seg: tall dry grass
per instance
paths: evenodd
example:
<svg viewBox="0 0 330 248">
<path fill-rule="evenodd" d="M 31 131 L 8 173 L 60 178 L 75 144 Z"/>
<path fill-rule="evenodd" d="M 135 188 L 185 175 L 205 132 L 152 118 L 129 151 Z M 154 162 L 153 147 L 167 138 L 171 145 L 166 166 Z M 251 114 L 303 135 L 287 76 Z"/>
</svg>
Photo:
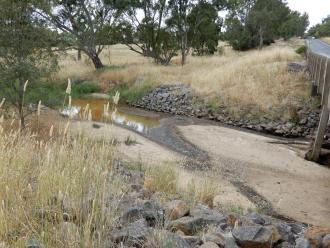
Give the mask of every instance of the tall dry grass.
<svg viewBox="0 0 330 248">
<path fill-rule="evenodd" d="M 112 46 L 103 53 L 102 58 L 105 64 L 111 68 L 96 72 L 85 57 L 81 62 L 74 61 L 71 57 L 67 57 L 61 61 L 62 69 L 58 76 L 60 78 L 72 77 L 95 81 L 102 85 L 105 91 L 109 90 L 112 86 L 123 83 L 130 84 L 134 83 L 137 78 L 142 79 L 152 85 L 184 83 L 188 84 L 209 103 L 217 106 L 228 106 L 235 112 L 252 108 L 257 112 L 271 112 L 275 109 L 285 108 L 289 106 L 296 107 L 309 100 L 309 81 L 304 73 L 297 74 L 289 73 L 286 68 L 288 61 L 303 59 L 293 49 L 304 41 L 299 40 L 290 43 L 284 42 L 279 42 L 260 51 L 256 50 L 245 52 L 235 52 L 223 43 L 224 49 L 223 54 L 205 57 L 189 57 L 187 65 L 180 67 L 179 58 L 174 58 L 172 64 L 168 66 L 155 65 L 151 60 L 143 57 L 129 50 L 123 45 Z"/>
<path fill-rule="evenodd" d="M 119 214 L 117 208 L 122 198 L 127 191 L 127 186 L 124 179 L 114 173 L 112 169 L 112 155 L 113 147 L 101 141 L 91 141 L 81 136 L 72 138 L 63 133 L 67 132 L 62 129 L 60 138 L 54 138 L 46 142 L 38 140 L 35 134 L 28 132 L 12 131 L 0 134 L 0 245 L 2 241 L 10 247 L 26 247 L 28 240 L 34 239 L 38 240 L 46 247 L 100 247 L 105 238 L 105 233 L 115 225 L 115 221 Z M 63 234 L 63 221 L 69 219 L 76 223 L 77 229 L 71 229 Z"/>
</svg>

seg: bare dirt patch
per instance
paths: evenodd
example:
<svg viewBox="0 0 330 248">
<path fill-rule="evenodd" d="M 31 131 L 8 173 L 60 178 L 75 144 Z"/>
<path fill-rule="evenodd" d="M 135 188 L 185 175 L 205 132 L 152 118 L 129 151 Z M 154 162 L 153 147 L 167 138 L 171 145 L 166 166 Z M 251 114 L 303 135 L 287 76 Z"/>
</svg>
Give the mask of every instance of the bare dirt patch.
<svg viewBox="0 0 330 248">
<path fill-rule="evenodd" d="M 306 161 L 298 154 L 299 150 L 292 146 L 282 144 L 275 139 L 217 126 L 205 126 L 192 125 L 188 126 L 181 126 L 179 129 L 187 140 L 198 146 L 205 151 L 207 151 L 212 160 L 213 164 L 218 170 L 219 174 L 226 175 L 227 179 L 244 182 L 255 190 L 269 201 L 277 212 L 303 222 L 324 226 L 329 226 L 330 220 L 330 169 L 326 168 L 314 163 Z"/>
</svg>

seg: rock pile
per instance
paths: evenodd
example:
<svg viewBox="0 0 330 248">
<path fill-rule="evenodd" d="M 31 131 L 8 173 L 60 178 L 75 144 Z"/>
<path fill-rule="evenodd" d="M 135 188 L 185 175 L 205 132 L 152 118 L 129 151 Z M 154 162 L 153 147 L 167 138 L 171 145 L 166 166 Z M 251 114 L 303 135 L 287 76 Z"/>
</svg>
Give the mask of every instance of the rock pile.
<svg viewBox="0 0 330 248">
<path fill-rule="evenodd" d="M 200 247 L 207 248 L 273 248 L 307 248 L 311 247 L 330 248 L 330 229 L 316 227 L 308 228 L 304 224 L 293 222 L 287 222 L 254 212 L 244 215 L 216 210 L 200 203 L 191 206 L 186 202 L 177 198 L 161 204 L 157 197 L 157 193 L 149 192 L 143 185 L 144 174 L 139 171 L 130 170 L 121 168 L 119 173 L 127 175 L 129 187 L 133 190 L 125 197 L 130 200 L 118 205 L 121 213 L 119 218 L 115 220 L 116 224 L 114 228 L 105 227 L 101 239 L 104 246 L 94 246 L 99 247 L 167 247 L 190 248 Z M 82 215 L 75 215 L 68 209 L 64 210 L 68 217 L 58 224 L 59 238 L 68 247 L 81 247 L 83 241 L 79 226 L 84 220 Z M 39 248 L 43 247 L 39 241 L 34 239 L 27 242 L 27 247 Z M 83 211 L 87 215 L 92 213 L 93 209 L 86 203 Z M 68 206 L 74 205 L 68 198 Z"/>
<path fill-rule="evenodd" d="M 213 109 L 202 103 L 202 101 L 195 95 L 190 87 L 184 84 L 179 84 L 177 85 L 163 85 L 156 88 L 148 93 L 133 105 L 133 106 L 155 111 L 169 113 L 179 115 L 183 115 L 213 120 L 226 124 L 249 129 L 265 133 L 287 137 L 307 137 L 313 135 L 319 121 L 319 110 L 312 110 L 307 107 L 303 107 L 297 110 L 295 122 L 291 121 L 283 121 L 281 120 L 275 121 L 265 118 L 261 118 L 257 119 L 253 118 L 237 118 L 233 116 L 224 108 Z"/>
</svg>

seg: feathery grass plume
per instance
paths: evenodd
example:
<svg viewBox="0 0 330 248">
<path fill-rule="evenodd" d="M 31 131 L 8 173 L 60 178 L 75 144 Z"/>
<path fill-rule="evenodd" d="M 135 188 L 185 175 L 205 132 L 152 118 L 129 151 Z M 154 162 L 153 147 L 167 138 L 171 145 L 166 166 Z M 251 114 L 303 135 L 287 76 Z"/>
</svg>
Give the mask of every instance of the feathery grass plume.
<svg viewBox="0 0 330 248">
<path fill-rule="evenodd" d="M 72 79 L 68 78 L 68 86 L 67 84 L 66 94 L 71 95 L 72 87 L 71 88 L 72 84 L 71 86 L 71 80 Z"/>
<path fill-rule="evenodd" d="M 72 98 L 70 94 L 69 96 L 69 100 L 68 107 L 71 108 L 72 104 Z"/>
<path fill-rule="evenodd" d="M 38 103 L 37 114 L 39 117 L 41 113 L 41 99 Z"/>
<path fill-rule="evenodd" d="M 116 117 L 117 109 L 118 108 L 115 108 L 111 115 L 111 120 L 114 121 Z"/>
<path fill-rule="evenodd" d="M 1 102 L 0 103 L 0 110 L 2 108 L 6 100 L 6 98 L 3 98 Z"/>
<path fill-rule="evenodd" d="M 63 135 L 65 136 L 68 132 L 69 127 L 70 125 L 70 121 L 68 121 L 65 127 Z"/>
<path fill-rule="evenodd" d="M 92 113 L 91 109 L 89 109 L 88 116 L 87 120 L 90 121 L 92 121 Z"/>
<path fill-rule="evenodd" d="M 115 105 L 119 105 L 118 104 L 120 98 L 120 94 L 117 90 L 116 93 L 113 97 L 113 102 Z"/>
<path fill-rule="evenodd" d="M 29 80 L 27 80 L 24 85 L 23 90 L 25 93 L 29 82 Z"/>
<path fill-rule="evenodd" d="M 52 125 L 50 128 L 49 133 L 49 137 L 52 137 L 53 135 L 54 126 Z"/>
<path fill-rule="evenodd" d="M 107 114 L 109 111 L 110 106 L 110 102 L 107 102 L 106 109 Z"/>
<path fill-rule="evenodd" d="M 89 111 L 90 106 L 89 108 L 89 106 L 91 105 L 87 104 L 84 109 L 82 118 L 85 119 L 87 119 Z"/>
</svg>

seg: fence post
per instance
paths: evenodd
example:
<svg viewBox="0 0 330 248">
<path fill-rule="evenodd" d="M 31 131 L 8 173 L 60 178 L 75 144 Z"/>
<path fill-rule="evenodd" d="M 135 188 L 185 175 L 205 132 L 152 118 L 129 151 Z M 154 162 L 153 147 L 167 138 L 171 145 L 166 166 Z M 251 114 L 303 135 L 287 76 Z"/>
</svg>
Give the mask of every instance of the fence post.
<svg viewBox="0 0 330 248">
<path fill-rule="evenodd" d="M 312 60 L 312 66 L 311 75 L 312 83 L 311 96 L 316 96 L 317 94 L 317 90 L 316 77 L 317 65 L 318 59 L 317 61 L 317 56 L 314 54 L 313 53 Z"/>
<path fill-rule="evenodd" d="M 330 80 L 330 64 L 329 59 L 326 59 L 325 69 L 323 75 L 323 81 L 322 102 L 322 110 L 320 120 L 315 139 L 311 153 L 307 155 L 307 158 L 312 161 L 318 161 L 320 155 L 322 144 L 323 144 L 324 136 L 329 119 L 329 109 L 328 102 L 329 98 Z"/>
</svg>

